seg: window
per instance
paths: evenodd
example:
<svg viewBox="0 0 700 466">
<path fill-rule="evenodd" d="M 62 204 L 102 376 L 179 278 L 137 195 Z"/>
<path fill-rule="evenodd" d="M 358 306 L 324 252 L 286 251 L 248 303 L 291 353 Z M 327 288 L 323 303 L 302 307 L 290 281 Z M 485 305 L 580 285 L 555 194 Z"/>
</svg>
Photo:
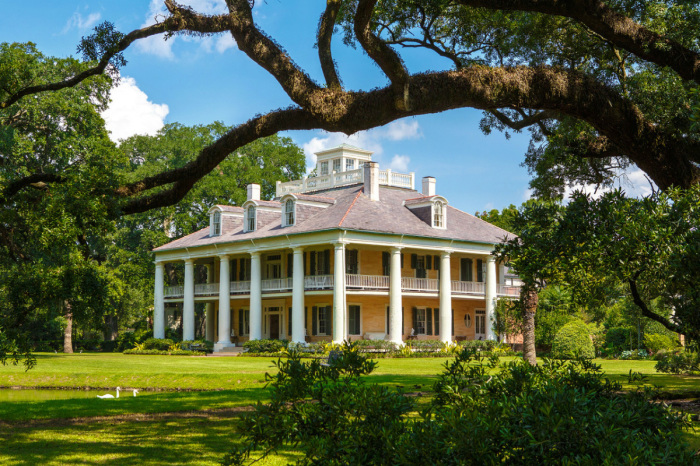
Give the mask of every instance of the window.
<svg viewBox="0 0 700 466">
<path fill-rule="evenodd" d="M 482 259 L 477 259 L 476 263 L 477 271 L 477 282 L 484 282 L 484 263 Z"/>
<path fill-rule="evenodd" d="M 239 268 L 238 281 L 250 281 L 251 277 L 251 258 L 241 258 L 239 261 Z"/>
<path fill-rule="evenodd" d="M 255 206 L 250 206 L 247 210 L 247 231 L 255 231 L 256 227 L 256 210 Z"/>
<path fill-rule="evenodd" d="M 333 171 L 335 171 L 337 173 L 341 172 L 341 159 L 334 159 L 333 162 Z"/>
<path fill-rule="evenodd" d="M 433 227 L 438 228 L 445 228 L 445 215 L 444 203 L 440 201 L 436 201 L 433 206 Z"/>
<path fill-rule="evenodd" d="M 470 258 L 460 258 L 460 280 L 469 282 L 473 281 L 473 260 Z"/>
<path fill-rule="evenodd" d="M 281 254 L 272 254 L 266 256 L 265 273 L 265 279 L 276 279 L 281 278 L 282 262 L 281 258 Z"/>
<path fill-rule="evenodd" d="M 346 273 L 349 274 L 358 274 L 359 270 L 358 263 L 358 250 L 345 249 Z"/>
<path fill-rule="evenodd" d="M 290 226 L 294 225 L 295 221 L 295 203 L 293 199 L 288 199 L 285 203 L 285 212 L 284 214 L 285 226 Z"/>
<path fill-rule="evenodd" d="M 486 335 L 486 314 L 485 310 L 475 310 L 475 334 L 477 339 L 484 339 Z"/>
<path fill-rule="evenodd" d="M 238 322 L 239 324 L 239 336 L 249 335 L 250 331 L 250 311 L 247 309 L 240 309 L 238 314 L 239 316 Z"/>
<path fill-rule="evenodd" d="M 320 175 L 327 175 L 329 174 L 328 169 L 328 162 L 326 161 L 320 163 Z"/>
<path fill-rule="evenodd" d="M 361 335 L 361 309 L 359 305 L 348 305 L 348 335 Z"/>
<path fill-rule="evenodd" d="M 310 251 L 310 266 L 309 275 L 315 276 L 316 275 L 330 275 L 330 250 L 326 250 L 322 251 Z"/>
<path fill-rule="evenodd" d="M 413 325 L 414 335 L 439 335 L 439 310 L 425 307 L 415 307 L 413 310 Z"/>
<path fill-rule="evenodd" d="M 319 336 L 323 336 L 332 335 L 332 309 L 330 305 L 326 305 L 322 306 L 312 306 L 312 335 Z"/>
<path fill-rule="evenodd" d="M 416 278 L 427 278 L 427 270 L 431 270 L 433 265 L 433 261 L 434 257 L 431 255 L 423 255 L 411 254 L 411 268 L 415 269 L 415 274 Z M 437 265 L 438 260 L 438 256 L 435 256 L 435 261 Z"/>
<path fill-rule="evenodd" d="M 467 328 L 471 328 L 472 324 L 472 319 L 470 314 L 465 314 L 464 321 L 465 327 Z"/>
<path fill-rule="evenodd" d="M 355 168 L 355 159 L 346 159 L 346 171 L 354 170 Z"/>
<path fill-rule="evenodd" d="M 221 235 L 221 214 L 219 211 L 215 211 L 213 215 L 212 222 L 213 231 L 212 232 L 212 236 L 217 236 Z"/>
</svg>

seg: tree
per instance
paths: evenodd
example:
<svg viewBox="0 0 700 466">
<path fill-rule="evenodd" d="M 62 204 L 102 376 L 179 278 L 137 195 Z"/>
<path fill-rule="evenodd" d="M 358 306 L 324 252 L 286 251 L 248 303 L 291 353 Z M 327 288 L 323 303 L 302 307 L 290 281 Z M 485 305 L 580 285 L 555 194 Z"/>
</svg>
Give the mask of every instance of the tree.
<svg viewBox="0 0 700 466">
<path fill-rule="evenodd" d="M 605 183 L 619 169 L 635 163 L 663 190 L 671 186 L 690 187 L 700 179 L 698 130 L 691 125 L 690 91 L 697 86 L 700 70 L 696 36 L 700 19 L 696 1 L 673 2 L 637 1 L 475 0 L 410 1 L 400 0 L 328 0 L 318 25 L 317 44 L 325 84 L 316 83 L 283 49 L 254 24 L 251 0 L 229 0 L 227 15 L 204 15 L 170 0 L 164 0 L 170 14 L 157 23 L 124 35 L 105 22 L 78 47 L 91 64 L 57 79 L 19 79 L 0 93 L 0 108 L 4 111 L 28 96 L 76 85 L 85 79 L 125 65 L 122 52 L 137 40 L 157 34 L 232 34 L 239 49 L 272 75 L 295 104 L 257 117 L 228 131 L 183 167 L 171 168 L 124 183 L 114 190 L 126 215 L 177 203 L 207 173 L 245 144 L 283 130 L 321 129 L 351 133 L 381 125 L 404 117 L 470 106 L 487 111 L 483 129 L 533 130 L 533 141 L 526 162 L 536 174 L 558 173 L 554 178 L 535 185 L 539 193 L 561 192 L 561 183 L 575 179 Z M 343 86 L 331 53 L 331 41 L 337 27 L 344 29 L 346 42 L 358 44 L 386 75 L 390 85 L 369 91 L 347 91 Z M 450 60 L 451 70 L 411 74 L 396 50 L 402 47 L 423 47 Z"/>
</svg>

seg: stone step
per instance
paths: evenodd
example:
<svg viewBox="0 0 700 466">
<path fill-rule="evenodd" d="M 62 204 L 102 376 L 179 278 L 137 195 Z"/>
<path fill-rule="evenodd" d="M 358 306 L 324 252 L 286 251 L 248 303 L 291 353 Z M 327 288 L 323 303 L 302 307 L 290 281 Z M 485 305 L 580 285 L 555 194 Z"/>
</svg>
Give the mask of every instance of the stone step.
<svg viewBox="0 0 700 466">
<path fill-rule="evenodd" d="M 229 346 L 218 349 L 215 346 L 215 352 L 208 355 L 209 356 L 238 356 L 243 353 L 245 349 L 241 346 Z"/>
</svg>

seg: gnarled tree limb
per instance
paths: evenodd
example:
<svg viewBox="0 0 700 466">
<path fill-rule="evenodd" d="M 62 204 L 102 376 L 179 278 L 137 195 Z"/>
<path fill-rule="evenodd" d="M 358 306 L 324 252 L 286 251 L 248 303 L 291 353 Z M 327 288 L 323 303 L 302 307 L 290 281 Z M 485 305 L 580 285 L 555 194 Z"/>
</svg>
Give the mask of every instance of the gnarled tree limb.
<svg viewBox="0 0 700 466">
<path fill-rule="evenodd" d="M 333 60 L 331 50 L 331 42 L 336 22 L 337 15 L 341 5 L 341 0 L 327 0 L 326 4 L 326 8 L 320 19 L 317 37 L 317 42 L 319 58 L 324 77 L 328 88 L 336 90 L 340 90 L 342 86 L 338 76 L 336 66 Z"/>
</svg>

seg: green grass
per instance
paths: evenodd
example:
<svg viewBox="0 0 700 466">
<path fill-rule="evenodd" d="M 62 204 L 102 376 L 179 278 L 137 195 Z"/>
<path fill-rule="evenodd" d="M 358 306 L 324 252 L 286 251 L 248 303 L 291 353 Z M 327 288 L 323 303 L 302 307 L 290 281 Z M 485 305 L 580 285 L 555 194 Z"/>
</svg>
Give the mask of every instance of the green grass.
<svg viewBox="0 0 700 466">
<path fill-rule="evenodd" d="M 141 388 L 140 396 L 134 397 L 128 392 L 118 400 L 101 400 L 94 398 L 12 402 L 0 402 L 0 464 L 18 465 L 79 463 L 86 464 L 217 464 L 237 440 L 234 428 L 240 409 L 265 399 L 264 374 L 275 370 L 270 358 L 238 357 L 218 358 L 92 354 L 39 354 L 36 368 L 26 372 L 22 367 L 0 366 L 0 386 L 57 387 Z M 447 358 L 377 359 L 378 365 L 367 381 L 395 387 L 402 387 L 407 391 L 429 391 Z M 661 386 L 662 390 L 674 397 L 700 393 L 700 378 L 655 373 L 654 361 L 597 360 L 609 378 L 620 381 L 628 390 L 627 377 L 630 370 L 644 374 L 648 384 Z M 294 452 L 288 452 L 262 464 L 285 464 L 293 459 Z M 687 439 L 695 449 L 700 448 L 700 430 L 687 432 Z"/>
</svg>

